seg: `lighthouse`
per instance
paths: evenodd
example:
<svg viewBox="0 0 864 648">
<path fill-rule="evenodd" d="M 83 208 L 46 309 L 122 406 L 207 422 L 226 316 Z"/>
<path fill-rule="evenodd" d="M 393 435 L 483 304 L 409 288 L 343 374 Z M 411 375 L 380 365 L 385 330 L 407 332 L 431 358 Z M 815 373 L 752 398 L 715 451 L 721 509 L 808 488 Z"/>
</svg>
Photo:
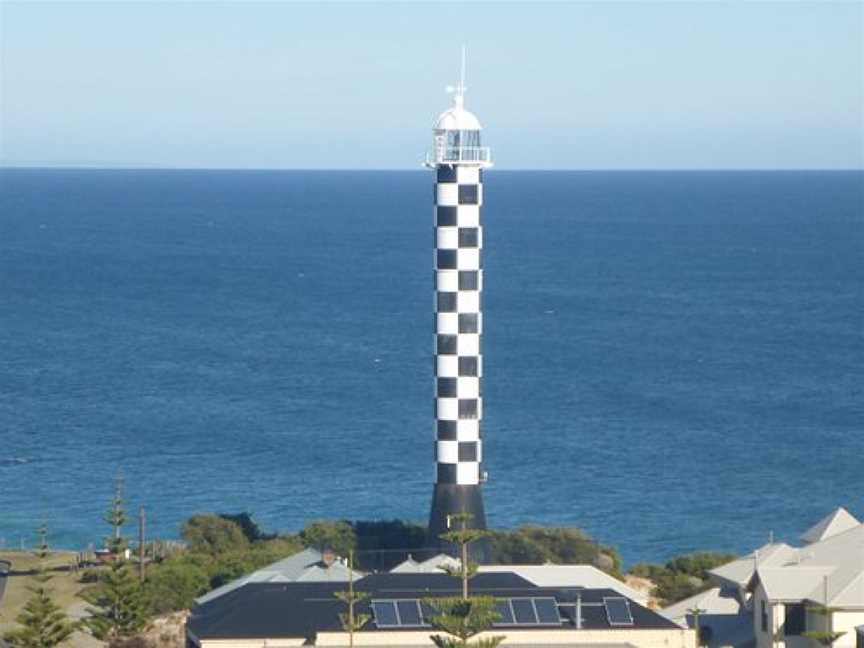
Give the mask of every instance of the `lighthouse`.
<svg viewBox="0 0 864 648">
<path fill-rule="evenodd" d="M 483 196 L 483 170 L 492 165 L 490 149 L 481 144 L 481 126 L 477 117 L 465 108 L 465 58 L 463 50 L 460 84 L 453 89 L 453 105 L 439 116 L 434 126 L 432 147 L 426 158 L 426 166 L 435 171 L 434 209 L 435 343 L 435 479 L 429 523 L 429 546 L 447 550 L 438 537 L 450 529 L 450 515 L 468 512 L 471 516 L 470 527 L 485 529 L 486 522 L 481 489 L 486 477 L 483 469 L 483 444 L 481 431 L 483 362 L 482 347 L 483 320 L 482 305 L 483 276 L 482 263 L 483 233 L 481 219 Z M 474 549 L 475 559 L 484 560 L 485 549 L 479 546 Z"/>
</svg>

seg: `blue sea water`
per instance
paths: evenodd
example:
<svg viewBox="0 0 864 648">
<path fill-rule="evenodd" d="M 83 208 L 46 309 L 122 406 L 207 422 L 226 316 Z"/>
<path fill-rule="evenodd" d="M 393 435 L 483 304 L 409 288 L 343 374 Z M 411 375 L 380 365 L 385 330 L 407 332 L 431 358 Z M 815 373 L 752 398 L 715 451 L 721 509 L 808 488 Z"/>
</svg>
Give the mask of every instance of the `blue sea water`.
<svg viewBox="0 0 864 648">
<path fill-rule="evenodd" d="M 317 517 L 426 519 L 433 475 L 432 178 L 423 172 L 132 171 L 0 170 L 0 539 L 15 546 L 46 518 L 55 544 L 73 547 L 99 541 L 114 474 L 122 468 L 131 506 L 146 505 L 151 533 L 176 537 L 180 520 L 197 511 L 251 511 L 267 529 L 295 529 Z M 485 177 L 485 460 L 491 478 L 484 492 L 490 524 L 503 528 L 525 523 L 578 526 L 621 549 L 626 561 L 657 560 L 700 547 L 744 552 L 773 535 L 789 541 L 836 505 L 864 517 L 864 174 L 851 172 L 491 172 Z"/>
</svg>

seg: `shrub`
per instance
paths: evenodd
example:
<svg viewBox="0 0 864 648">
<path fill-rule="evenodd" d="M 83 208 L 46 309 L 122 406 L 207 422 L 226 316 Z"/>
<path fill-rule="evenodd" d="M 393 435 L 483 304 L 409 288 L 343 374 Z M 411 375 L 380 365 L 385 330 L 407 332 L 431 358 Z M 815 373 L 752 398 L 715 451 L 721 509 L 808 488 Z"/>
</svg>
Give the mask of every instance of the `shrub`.
<svg viewBox="0 0 864 648">
<path fill-rule="evenodd" d="M 194 604 L 194 599 L 208 590 L 210 581 L 207 573 L 192 561 L 187 561 L 180 558 L 165 561 L 156 567 L 150 570 L 145 585 L 145 594 L 150 614 L 158 615 L 177 610 L 188 609 Z"/>
<path fill-rule="evenodd" d="M 548 562 L 559 564 L 592 564 L 614 575 L 619 575 L 622 562 L 616 549 L 606 546 L 600 545 L 581 530 L 576 528 L 548 528 L 533 526 L 525 526 L 514 530 L 494 531 L 492 537 L 492 562 L 503 564 L 542 564 Z"/>
<path fill-rule="evenodd" d="M 345 556 L 357 547 L 357 539 L 354 528 L 345 520 L 335 521 L 318 520 L 307 525 L 299 534 L 301 542 L 306 546 L 321 550 L 329 548 L 339 555 Z"/>
<path fill-rule="evenodd" d="M 195 514 L 182 525 L 181 534 L 191 551 L 212 554 L 219 554 L 231 551 L 240 551 L 248 549 L 249 541 L 241 528 L 237 523 L 213 514 Z"/>
</svg>

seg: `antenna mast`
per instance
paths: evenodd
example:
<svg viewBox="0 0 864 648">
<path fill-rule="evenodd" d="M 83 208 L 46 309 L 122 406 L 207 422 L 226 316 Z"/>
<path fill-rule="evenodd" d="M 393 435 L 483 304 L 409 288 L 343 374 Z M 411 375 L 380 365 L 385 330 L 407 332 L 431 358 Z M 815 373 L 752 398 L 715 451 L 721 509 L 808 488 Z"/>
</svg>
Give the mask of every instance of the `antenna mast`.
<svg viewBox="0 0 864 648">
<path fill-rule="evenodd" d="M 459 95 L 464 95 L 466 89 L 465 85 L 466 73 L 466 47 L 463 43 L 461 54 L 461 69 L 459 91 Z"/>
</svg>

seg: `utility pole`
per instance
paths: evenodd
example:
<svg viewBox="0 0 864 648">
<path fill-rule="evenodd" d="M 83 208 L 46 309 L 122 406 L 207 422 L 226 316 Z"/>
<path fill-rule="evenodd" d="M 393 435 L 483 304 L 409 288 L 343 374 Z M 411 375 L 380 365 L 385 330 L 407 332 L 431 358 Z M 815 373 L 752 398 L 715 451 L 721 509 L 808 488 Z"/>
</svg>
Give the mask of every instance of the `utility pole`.
<svg viewBox="0 0 864 648">
<path fill-rule="evenodd" d="M 142 504 L 139 510 L 139 577 L 141 582 L 143 583 L 145 579 L 145 510 Z"/>
<path fill-rule="evenodd" d="M 350 602 L 348 612 L 348 622 L 351 629 L 349 633 L 349 648 L 354 648 L 354 628 L 355 624 L 354 615 L 354 601 L 355 601 L 353 585 L 353 557 L 354 553 L 353 549 L 349 549 L 348 563 L 349 577 L 349 594 Z"/>
<path fill-rule="evenodd" d="M 700 609 L 697 605 L 696 607 L 685 610 L 693 616 L 694 623 L 694 627 L 696 638 L 696 644 L 697 648 L 701 647 L 702 643 L 700 623 L 700 615 L 707 611 L 704 609 Z"/>
</svg>

